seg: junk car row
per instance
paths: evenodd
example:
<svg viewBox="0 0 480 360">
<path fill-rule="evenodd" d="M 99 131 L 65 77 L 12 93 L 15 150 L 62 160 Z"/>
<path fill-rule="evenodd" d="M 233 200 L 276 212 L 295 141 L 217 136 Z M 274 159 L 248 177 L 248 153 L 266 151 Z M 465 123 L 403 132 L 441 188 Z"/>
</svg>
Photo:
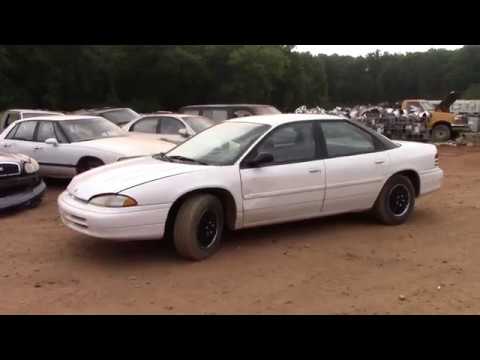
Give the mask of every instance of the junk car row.
<svg viewBox="0 0 480 360">
<path fill-rule="evenodd" d="M 87 110 L 73 115 L 59 114 L 20 119 L 8 124 L 0 136 L 0 148 L 6 155 L 0 158 L 0 169 L 7 169 L 2 164 L 15 163 L 15 171 L 4 176 L 19 179 L 26 178 L 23 189 L 32 189 L 30 198 L 21 198 L 20 204 L 33 204 L 40 198 L 45 186 L 38 175 L 73 178 L 58 200 L 59 213 L 64 224 L 76 232 L 95 237 L 114 240 L 171 239 L 180 255 L 191 260 L 203 260 L 218 251 L 227 231 L 349 212 L 371 211 L 383 224 L 397 225 L 406 221 L 412 213 L 417 198 L 440 188 L 443 172 L 439 167 L 437 150 L 435 145 L 393 140 L 347 117 L 327 114 L 283 114 L 268 105 L 242 105 L 186 106 L 179 114 L 164 112 L 141 114 L 115 109 L 115 117 L 107 118 L 104 109 Z"/>
</svg>

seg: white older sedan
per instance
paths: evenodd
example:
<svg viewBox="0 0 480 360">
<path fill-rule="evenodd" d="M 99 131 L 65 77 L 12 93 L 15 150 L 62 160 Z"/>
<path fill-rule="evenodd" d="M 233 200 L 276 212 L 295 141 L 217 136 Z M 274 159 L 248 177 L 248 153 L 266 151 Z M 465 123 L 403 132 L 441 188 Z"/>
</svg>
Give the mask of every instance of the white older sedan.
<svg viewBox="0 0 480 360">
<path fill-rule="evenodd" d="M 129 132 L 133 135 L 151 135 L 153 134 L 160 139 L 166 141 L 176 144 L 180 144 L 190 137 L 216 124 L 215 122 L 205 117 L 185 114 L 171 114 L 150 114 L 144 115 L 121 127 L 125 130 Z"/>
<path fill-rule="evenodd" d="M 47 116 L 17 121 L 5 129 L 0 135 L 0 150 L 10 153 L 22 153 L 35 159 L 40 165 L 40 174 L 47 177 L 68 178 L 93 168 L 127 158 L 140 156 L 151 155 L 170 150 L 174 144 L 154 139 L 133 138 L 126 132 L 102 117 L 62 115 L 64 116 Z"/>
<path fill-rule="evenodd" d="M 60 213 L 64 223 L 72 229 L 91 236 L 116 240 L 155 239 L 171 234 L 178 252 L 186 258 L 200 260 L 214 253 L 220 245 L 225 227 L 232 230 L 255 226 L 357 211 L 372 210 L 384 224 L 400 224 L 405 222 L 413 211 L 416 198 L 440 188 L 443 172 L 438 166 L 437 149 L 434 145 L 408 142 L 394 142 L 358 124 L 343 118 L 326 115 L 281 114 L 277 115 L 247 117 L 224 122 L 202 132 L 165 154 L 129 160 L 95 169 L 75 177 L 64 193 L 58 199 Z"/>
</svg>

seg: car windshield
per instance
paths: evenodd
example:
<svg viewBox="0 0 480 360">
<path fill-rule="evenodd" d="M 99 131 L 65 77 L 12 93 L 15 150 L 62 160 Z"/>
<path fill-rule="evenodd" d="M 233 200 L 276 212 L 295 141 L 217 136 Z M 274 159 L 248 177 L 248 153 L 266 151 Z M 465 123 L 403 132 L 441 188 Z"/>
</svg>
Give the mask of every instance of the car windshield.
<svg viewBox="0 0 480 360">
<path fill-rule="evenodd" d="M 243 122 L 225 122 L 211 127 L 181 144 L 166 154 L 159 154 L 154 157 L 161 160 L 166 159 L 172 161 L 178 160 L 183 161 L 188 161 L 210 165 L 231 165 L 263 134 L 268 130 L 269 126 L 267 125 Z"/>
<path fill-rule="evenodd" d="M 127 123 L 139 117 L 140 115 L 131 109 L 127 108 L 123 109 L 120 109 L 109 111 L 102 113 L 102 116 L 117 125 L 122 125 Z"/>
<path fill-rule="evenodd" d="M 186 116 L 182 118 L 195 132 L 196 133 L 200 132 L 216 124 L 215 123 L 215 122 L 205 117 L 197 116 Z"/>
<path fill-rule="evenodd" d="M 77 142 L 86 141 L 104 138 L 127 136 L 127 133 L 110 122 L 101 118 L 87 118 L 83 119 L 62 121 L 59 124 L 71 142 Z"/>
<path fill-rule="evenodd" d="M 422 105 L 423 111 L 427 111 L 432 112 L 434 111 L 434 107 L 430 102 L 426 101 L 421 101 L 423 102 L 420 102 L 421 107 Z"/>
</svg>

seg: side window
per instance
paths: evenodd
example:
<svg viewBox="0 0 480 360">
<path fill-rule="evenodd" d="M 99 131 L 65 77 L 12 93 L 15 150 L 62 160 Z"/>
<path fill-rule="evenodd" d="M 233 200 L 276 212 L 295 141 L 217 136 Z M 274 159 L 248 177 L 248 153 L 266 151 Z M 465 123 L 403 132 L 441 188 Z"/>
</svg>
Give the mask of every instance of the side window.
<svg viewBox="0 0 480 360">
<path fill-rule="evenodd" d="M 13 123 L 14 122 L 20 119 L 20 113 L 16 112 L 13 112 L 9 114 L 6 119 L 5 126 L 6 127 Z"/>
<path fill-rule="evenodd" d="M 376 148 L 372 135 L 349 123 L 344 121 L 322 121 L 320 122 L 326 145 L 329 158 L 336 157 L 354 155 L 358 154 L 374 152 Z"/>
<path fill-rule="evenodd" d="M 57 140 L 60 143 L 67 143 L 69 142 L 60 126 L 58 122 L 55 122 L 54 124 L 54 128 Z"/>
<path fill-rule="evenodd" d="M 35 121 L 27 121 L 29 122 L 24 122 L 19 124 L 16 128 L 16 130 L 12 137 L 12 139 L 17 140 L 29 141 L 33 141 L 33 136 L 35 131 L 36 123 Z"/>
<path fill-rule="evenodd" d="M 316 159 L 316 143 L 314 133 L 314 127 L 312 122 L 304 122 L 300 123 L 295 123 L 283 126 L 275 130 L 264 139 L 252 154 L 253 157 L 262 152 L 272 154 L 274 159 L 272 165 L 277 164 L 310 161 Z"/>
<path fill-rule="evenodd" d="M 169 117 L 164 117 L 162 118 L 161 119 L 161 128 L 160 132 L 161 134 L 170 135 L 178 135 L 178 131 L 185 128 L 185 125 L 180 121 L 176 119 Z"/>
<path fill-rule="evenodd" d="M 38 127 L 36 139 L 37 142 L 45 142 L 45 140 L 52 138 L 56 138 L 53 123 L 48 121 L 40 121 Z"/>
<path fill-rule="evenodd" d="M 227 110 L 216 109 L 214 110 L 211 109 L 207 110 L 208 109 L 204 110 L 202 115 L 216 122 L 219 122 L 224 121 L 228 119 L 228 114 Z"/>
<path fill-rule="evenodd" d="M 146 133 L 150 133 L 154 134 L 157 133 L 158 118 L 148 118 L 139 121 L 134 124 L 130 130 L 131 131 Z"/>
</svg>

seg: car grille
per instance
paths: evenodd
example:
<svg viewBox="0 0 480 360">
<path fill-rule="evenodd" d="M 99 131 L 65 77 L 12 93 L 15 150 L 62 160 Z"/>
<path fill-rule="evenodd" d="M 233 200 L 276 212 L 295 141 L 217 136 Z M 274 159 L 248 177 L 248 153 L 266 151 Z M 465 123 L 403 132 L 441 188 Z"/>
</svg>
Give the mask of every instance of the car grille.
<svg viewBox="0 0 480 360">
<path fill-rule="evenodd" d="M 14 176 L 22 174 L 21 173 L 21 169 L 19 164 L 15 163 L 0 163 L 0 177 Z"/>
<path fill-rule="evenodd" d="M 87 219 L 71 214 L 67 212 L 63 211 L 62 215 L 65 222 L 75 227 L 78 227 L 84 229 L 88 229 L 88 224 Z"/>
<path fill-rule="evenodd" d="M 41 177 L 37 174 L 31 174 L 33 175 L 20 176 L 16 176 L 5 178 L 0 179 L 0 198 L 15 194 L 24 192 L 30 190 L 34 188 L 41 183 Z"/>
</svg>

